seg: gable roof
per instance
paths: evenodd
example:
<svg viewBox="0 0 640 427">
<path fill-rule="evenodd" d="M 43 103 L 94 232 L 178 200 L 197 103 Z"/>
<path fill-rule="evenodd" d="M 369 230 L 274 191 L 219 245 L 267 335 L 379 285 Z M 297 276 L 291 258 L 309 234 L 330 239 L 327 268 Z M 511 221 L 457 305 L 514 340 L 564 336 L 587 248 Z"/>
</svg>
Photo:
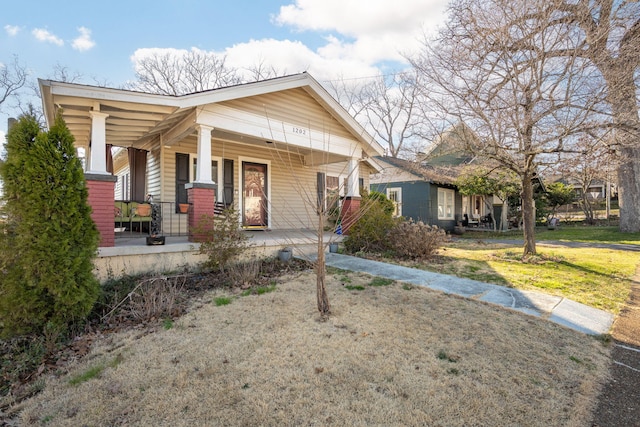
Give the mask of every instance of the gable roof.
<svg viewBox="0 0 640 427">
<path fill-rule="evenodd" d="M 385 163 L 412 176 L 417 180 L 424 181 L 436 184 L 453 185 L 459 173 L 459 167 L 453 166 L 435 165 L 422 163 L 386 156 L 381 157 L 376 157 L 375 160 L 380 163 Z M 383 169 L 390 169 L 382 166 Z"/>
<path fill-rule="evenodd" d="M 465 163 L 469 163 L 474 159 L 474 155 L 465 151 L 465 141 L 477 141 L 477 136 L 465 123 L 461 122 L 451 127 L 438 136 L 428 151 L 422 156 L 419 161 L 434 165 L 460 165 Z"/>
<path fill-rule="evenodd" d="M 125 146 L 150 140 L 164 133 L 175 129 L 174 134 L 188 132 L 192 117 L 199 106 L 294 89 L 302 89 L 317 102 L 361 144 L 367 157 L 371 157 L 385 153 L 382 146 L 307 72 L 298 74 L 178 96 L 152 94 L 127 90 L 68 83 L 39 79 L 45 116 L 48 123 L 52 123 L 57 110 L 62 109 L 63 118 L 74 135 L 78 145 L 88 146 L 91 135 L 91 113 L 96 110 L 109 114 L 107 125 L 107 140 L 114 145 Z"/>
</svg>

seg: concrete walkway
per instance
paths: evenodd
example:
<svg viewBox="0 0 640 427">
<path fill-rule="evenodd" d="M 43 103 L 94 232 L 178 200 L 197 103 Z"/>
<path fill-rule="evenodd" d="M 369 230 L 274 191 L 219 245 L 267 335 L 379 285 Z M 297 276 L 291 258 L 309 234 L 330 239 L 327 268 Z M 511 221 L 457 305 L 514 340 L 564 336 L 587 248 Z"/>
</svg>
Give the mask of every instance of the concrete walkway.
<svg viewBox="0 0 640 427">
<path fill-rule="evenodd" d="M 540 292 L 524 291 L 467 279 L 406 267 L 334 253 L 326 253 L 326 265 L 346 270 L 362 272 L 440 291 L 451 294 L 495 304 L 548 320 L 564 326 L 587 334 L 594 335 L 608 333 L 612 325 L 614 318 L 613 314 L 561 297 L 549 295 Z"/>
</svg>

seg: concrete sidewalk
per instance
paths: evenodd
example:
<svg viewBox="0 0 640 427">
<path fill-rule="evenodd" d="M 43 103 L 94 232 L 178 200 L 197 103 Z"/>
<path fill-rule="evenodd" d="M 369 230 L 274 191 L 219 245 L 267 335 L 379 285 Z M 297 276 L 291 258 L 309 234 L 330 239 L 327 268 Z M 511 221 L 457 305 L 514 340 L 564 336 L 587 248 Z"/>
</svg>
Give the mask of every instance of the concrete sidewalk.
<svg viewBox="0 0 640 427">
<path fill-rule="evenodd" d="M 346 270 L 362 272 L 399 281 L 421 286 L 451 294 L 495 304 L 548 320 L 575 330 L 592 335 L 604 334 L 609 332 L 614 319 L 613 314 L 561 297 L 549 295 L 540 292 L 524 291 L 467 279 L 406 267 L 334 253 L 326 253 L 326 265 Z"/>
</svg>

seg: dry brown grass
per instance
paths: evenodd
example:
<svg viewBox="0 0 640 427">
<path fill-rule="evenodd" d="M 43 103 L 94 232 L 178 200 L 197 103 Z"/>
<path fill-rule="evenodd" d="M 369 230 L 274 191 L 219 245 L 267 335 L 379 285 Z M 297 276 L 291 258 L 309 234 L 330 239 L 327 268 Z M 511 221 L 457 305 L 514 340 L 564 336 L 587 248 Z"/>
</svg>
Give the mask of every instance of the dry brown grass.
<svg viewBox="0 0 640 427">
<path fill-rule="evenodd" d="M 307 272 L 285 277 L 274 292 L 237 298 L 227 306 L 216 306 L 211 301 L 224 291 L 209 294 L 174 324 L 174 328 L 148 334 L 132 331 L 111 336 L 99 341 L 89 356 L 70 368 L 68 375 L 49 379 L 43 393 L 23 403 L 20 419 L 23 424 L 70 425 L 333 425 L 394 425 L 471 426 L 477 425 L 578 426 L 588 425 L 597 392 L 606 375 L 609 350 L 596 340 L 547 322 L 484 304 L 397 283 L 390 286 L 370 287 L 371 276 L 348 273 L 330 273 L 327 283 L 333 315 L 322 323 L 315 309 L 315 278 Z M 97 377 L 73 386 L 68 380 L 97 366 L 105 367 Z M 364 291 L 348 291 L 343 285 L 365 285 Z"/>
</svg>

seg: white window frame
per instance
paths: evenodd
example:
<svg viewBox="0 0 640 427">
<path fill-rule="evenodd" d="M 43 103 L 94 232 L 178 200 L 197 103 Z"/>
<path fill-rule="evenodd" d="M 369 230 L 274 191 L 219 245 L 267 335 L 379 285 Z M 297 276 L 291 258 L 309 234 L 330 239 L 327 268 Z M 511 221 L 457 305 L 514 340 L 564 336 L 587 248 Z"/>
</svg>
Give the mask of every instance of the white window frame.
<svg viewBox="0 0 640 427">
<path fill-rule="evenodd" d="M 386 189 L 386 195 L 388 199 L 393 201 L 395 209 L 393 215 L 393 216 L 397 217 L 402 216 L 402 187 L 392 187 Z M 391 196 L 392 192 L 397 194 L 396 200 L 391 200 Z"/>
<path fill-rule="evenodd" d="M 437 202 L 438 214 L 438 220 L 455 220 L 455 191 L 450 189 L 438 188 L 438 193 L 437 191 L 438 198 Z"/>
</svg>

